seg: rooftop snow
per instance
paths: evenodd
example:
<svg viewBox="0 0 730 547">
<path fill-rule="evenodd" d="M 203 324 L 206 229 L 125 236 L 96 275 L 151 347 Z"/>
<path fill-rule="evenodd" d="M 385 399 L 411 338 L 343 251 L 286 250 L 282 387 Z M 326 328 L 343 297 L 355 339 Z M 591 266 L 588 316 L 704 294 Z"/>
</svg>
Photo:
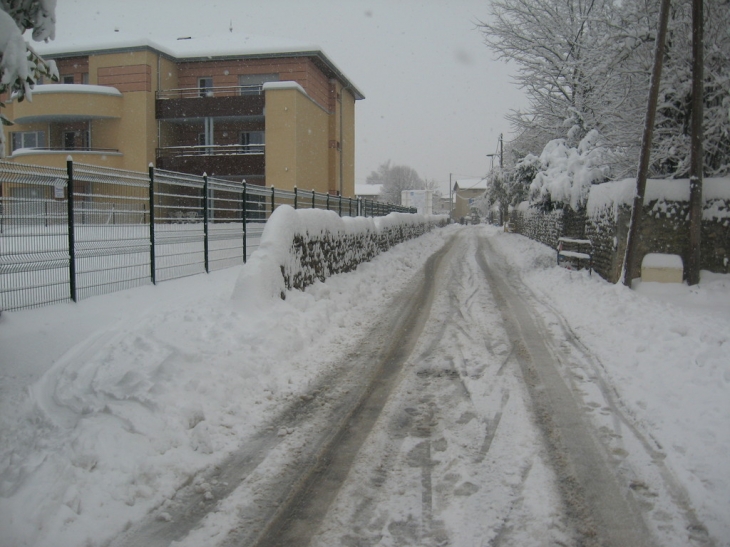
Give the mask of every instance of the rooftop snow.
<svg viewBox="0 0 730 547">
<path fill-rule="evenodd" d="M 365 98 L 362 94 L 323 52 L 318 45 L 282 38 L 257 36 L 238 33 L 224 33 L 213 36 L 184 36 L 172 38 L 142 36 L 119 32 L 108 33 L 108 34 L 92 36 L 83 35 L 59 36 L 52 42 L 34 45 L 37 52 L 42 56 L 50 58 L 75 54 L 149 48 L 178 60 L 228 58 L 235 57 L 282 56 L 289 54 L 296 56 L 310 55 L 321 59 L 333 73 L 339 77 L 345 85 L 350 85 L 358 99 Z"/>
</svg>

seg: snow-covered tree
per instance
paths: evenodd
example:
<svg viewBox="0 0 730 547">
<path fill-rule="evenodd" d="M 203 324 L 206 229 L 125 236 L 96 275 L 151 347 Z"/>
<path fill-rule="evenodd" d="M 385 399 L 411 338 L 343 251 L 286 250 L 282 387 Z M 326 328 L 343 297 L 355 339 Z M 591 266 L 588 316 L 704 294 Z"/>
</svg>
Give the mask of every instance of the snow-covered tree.
<svg viewBox="0 0 730 547">
<path fill-rule="evenodd" d="M 366 179 L 366 184 L 383 184 L 381 194 L 388 203 L 401 204 L 401 192 L 405 190 L 425 189 L 425 183 L 413 168 L 407 166 L 397 165 L 391 166 L 390 159 L 388 161 L 380 165 L 377 170 L 372 172 Z"/>
<path fill-rule="evenodd" d="M 569 207 L 577 211 L 585 206 L 591 185 L 605 182 L 609 173 L 609 168 L 606 162 L 605 150 L 602 146 L 600 136 L 596 130 L 592 130 L 574 147 L 570 146 L 569 139 L 556 139 L 547 144 L 540 157 L 540 167 L 529 188 L 529 199 L 532 205 L 542 210 Z"/>
<path fill-rule="evenodd" d="M 11 92 L 18 101 L 31 98 L 32 90 L 38 79 L 45 76 L 55 81 L 59 80 L 55 62 L 43 60 L 23 38 L 24 31 L 32 29 L 32 39 L 36 41 L 47 41 L 55 37 L 55 14 L 56 0 L 0 0 L 0 97 Z M 4 132 L 0 130 L 0 155 L 4 154 Z M 3 125 L 13 125 L 1 112 L 0 119 Z M 5 104 L 0 100 L 0 109 Z"/>
<path fill-rule="evenodd" d="M 565 136 L 566 129 L 571 128 L 566 144 L 573 148 L 592 129 L 599 131 L 615 177 L 634 176 L 636 172 L 658 19 L 658 2 L 643 0 L 629 2 L 617 0 L 494 0 L 489 20 L 481 25 L 486 42 L 500 58 L 516 63 L 518 70 L 516 78 L 531 103 L 525 112 L 515 112 L 509 117 L 518 135 L 512 146 L 521 158 L 528 153 L 539 154 L 548 142 Z M 691 74 L 691 29 L 690 2 L 675 2 L 670 21 L 652 155 L 651 176 L 686 176 L 688 164 Z M 705 0 L 705 103 L 704 130 L 706 175 L 722 175 L 730 171 L 730 62 L 730 0 Z"/>
</svg>

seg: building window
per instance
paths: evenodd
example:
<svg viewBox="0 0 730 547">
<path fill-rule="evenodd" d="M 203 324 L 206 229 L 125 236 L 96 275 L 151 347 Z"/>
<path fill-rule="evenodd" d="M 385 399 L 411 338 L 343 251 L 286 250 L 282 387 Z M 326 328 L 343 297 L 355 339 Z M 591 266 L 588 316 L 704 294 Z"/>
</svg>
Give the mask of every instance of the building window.
<svg viewBox="0 0 730 547">
<path fill-rule="evenodd" d="M 83 73 L 82 76 L 82 84 L 87 85 L 89 84 L 89 73 Z"/>
<path fill-rule="evenodd" d="M 29 131 L 25 132 L 12 132 L 12 151 L 25 148 L 41 148 L 45 147 L 45 131 Z"/>
<path fill-rule="evenodd" d="M 61 79 L 63 84 L 74 84 L 74 75 L 63 75 Z"/>
<path fill-rule="evenodd" d="M 208 97 L 213 96 L 213 77 L 205 77 L 203 78 L 199 78 L 198 81 L 199 93 L 201 97 Z"/>
<path fill-rule="evenodd" d="M 90 149 L 90 135 L 89 131 L 72 130 L 74 131 L 63 131 L 63 145 L 65 150 Z"/>
<path fill-rule="evenodd" d="M 264 83 L 279 81 L 279 74 L 257 74 L 255 75 L 239 75 L 239 93 L 242 95 L 260 95 Z"/>
<path fill-rule="evenodd" d="M 244 153 L 263 153 L 265 141 L 264 139 L 265 131 L 250 131 L 241 133 L 240 144 L 242 145 Z"/>
</svg>

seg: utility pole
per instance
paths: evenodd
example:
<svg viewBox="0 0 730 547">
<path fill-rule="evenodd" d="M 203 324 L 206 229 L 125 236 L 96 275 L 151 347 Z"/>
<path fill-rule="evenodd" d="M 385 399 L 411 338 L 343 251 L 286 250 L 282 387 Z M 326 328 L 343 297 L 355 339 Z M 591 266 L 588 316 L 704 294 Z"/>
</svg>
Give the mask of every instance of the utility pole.
<svg viewBox="0 0 730 547">
<path fill-rule="evenodd" d="M 661 76 L 670 0 L 662 0 L 660 9 L 659 24 L 657 35 L 653 68 L 651 78 L 648 104 L 643 131 L 642 142 L 637 178 L 637 185 L 632 210 L 622 275 L 622 283 L 631 288 L 631 278 L 637 259 L 639 228 L 643 206 L 651 149 L 653 130 Z"/>
<path fill-rule="evenodd" d="M 702 199 L 703 173 L 703 85 L 703 0 L 693 0 L 692 11 L 692 42 L 693 46 L 692 97 L 691 140 L 690 165 L 690 204 L 689 253 L 687 271 L 687 281 L 689 285 L 699 284 L 700 278 Z"/>
<path fill-rule="evenodd" d="M 499 159 L 500 161 L 499 164 L 501 170 L 503 167 L 503 135 L 504 134 L 500 133 L 499 140 L 499 148 L 500 146 Z"/>
<path fill-rule="evenodd" d="M 452 193 L 453 189 L 452 184 L 452 173 L 450 173 L 449 176 L 449 198 L 450 202 L 449 209 L 449 221 L 453 220 L 453 198 Z"/>
</svg>

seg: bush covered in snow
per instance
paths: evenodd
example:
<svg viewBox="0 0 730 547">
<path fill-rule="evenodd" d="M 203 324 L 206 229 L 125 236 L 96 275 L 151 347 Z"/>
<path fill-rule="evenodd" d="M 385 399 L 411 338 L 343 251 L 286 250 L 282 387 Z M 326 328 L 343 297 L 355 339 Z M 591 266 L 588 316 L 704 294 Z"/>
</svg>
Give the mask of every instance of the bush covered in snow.
<svg viewBox="0 0 730 547">
<path fill-rule="evenodd" d="M 565 139 L 555 139 L 548 143 L 540 156 L 540 167 L 529 188 L 529 198 L 531 205 L 545 211 L 568 206 L 577 211 L 585 206 L 591 186 L 607 180 L 609 168 L 606 162 L 605 151 L 600 142 L 600 136 L 597 131 L 591 130 L 575 147 L 571 147 Z"/>
</svg>

